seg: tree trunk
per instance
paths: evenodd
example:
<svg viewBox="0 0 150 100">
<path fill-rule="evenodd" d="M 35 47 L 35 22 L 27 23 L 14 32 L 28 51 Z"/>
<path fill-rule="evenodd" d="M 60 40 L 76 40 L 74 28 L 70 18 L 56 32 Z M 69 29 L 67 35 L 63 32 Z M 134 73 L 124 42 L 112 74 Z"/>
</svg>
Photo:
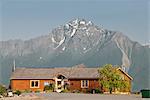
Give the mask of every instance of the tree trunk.
<svg viewBox="0 0 150 100">
<path fill-rule="evenodd" d="M 110 87 L 109 90 L 110 90 L 110 94 L 112 94 L 112 87 Z"/>
</svg>

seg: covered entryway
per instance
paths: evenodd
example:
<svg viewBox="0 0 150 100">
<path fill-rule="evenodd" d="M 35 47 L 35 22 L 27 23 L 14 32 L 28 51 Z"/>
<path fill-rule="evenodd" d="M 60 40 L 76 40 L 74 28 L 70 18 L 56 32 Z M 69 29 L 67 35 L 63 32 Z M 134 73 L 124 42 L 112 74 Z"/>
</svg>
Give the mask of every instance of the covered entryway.
<svg viewBox="0 0 150 100">
<path fill-rule="evenodd" d="M 55 90 L 56 92 L 60 92 L 64 90 L 65 88 L 65 86 L 68 81 L 68 79 L 63 75 L 60 74 L 56 76 L 58 77 L 55 78 Z"/>
</svg>

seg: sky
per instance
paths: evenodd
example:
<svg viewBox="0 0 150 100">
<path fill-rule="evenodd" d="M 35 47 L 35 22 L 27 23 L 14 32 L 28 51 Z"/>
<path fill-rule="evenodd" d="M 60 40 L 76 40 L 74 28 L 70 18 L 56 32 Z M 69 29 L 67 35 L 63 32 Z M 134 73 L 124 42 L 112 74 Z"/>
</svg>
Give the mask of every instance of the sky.
<svg viewBox="0 0 150 100">
<path fill-rule="evenodd" d="M 143 44 L 149 41 L 150 39 L 150 29 L 149 31 L 150 23 L 150 19 L 149 21 L 150 13 L 150 4 L 149 0 L 0 0 L 0 41 L 3 41 L 11 39 L 21 39 L 26 40 L 40 36 L 49 34 L 52 30 L 60 25 L 63 25 L 73 19 L 78 18 L 83 18 L 87 20 L 90 20 L 95 24 L 104 28 L 105 29 L 122 32 L 123 34 L 128 36 L 131 40 L 136 41 L 137 41 Z"/>
</svg>

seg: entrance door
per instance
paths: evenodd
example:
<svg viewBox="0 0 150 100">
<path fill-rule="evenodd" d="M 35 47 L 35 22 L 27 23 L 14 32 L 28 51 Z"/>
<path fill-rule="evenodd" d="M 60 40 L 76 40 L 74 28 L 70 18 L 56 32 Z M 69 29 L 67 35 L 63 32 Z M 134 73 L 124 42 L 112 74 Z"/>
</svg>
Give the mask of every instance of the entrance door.
<svg viewBox="0 0 150 100">
<path fill-rule="evenodd" d="M 64 87 L 65 83 L 64 85 L 65 81 L 64 83 L 65 77 L 62 75 L 58 75 L 55 79 L 55 88 L 56 92 L 62 92 L 60 91 L 64 90 Z"/>
</svg>

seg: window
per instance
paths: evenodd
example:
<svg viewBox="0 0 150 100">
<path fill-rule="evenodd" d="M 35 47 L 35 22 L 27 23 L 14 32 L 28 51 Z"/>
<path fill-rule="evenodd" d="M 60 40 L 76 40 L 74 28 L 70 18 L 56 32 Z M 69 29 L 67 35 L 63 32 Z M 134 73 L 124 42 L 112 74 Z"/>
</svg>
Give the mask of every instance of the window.
<svg viewBox="0 0 150 100">
<path fill-rule="evenodd" d="M 81 88 L 88 88 L 89 86 L 89 80 L 81 80 Z"/>
<path fill-rule="evenodd" d="M 44 82 L 44 86 L 48 86 L 49 84 L 49 82 Z"/>
<path fill-rule="evenodd" d="M 30 88 L 39 88 L 39 80 L 30 80 Z"/>
</svg>

